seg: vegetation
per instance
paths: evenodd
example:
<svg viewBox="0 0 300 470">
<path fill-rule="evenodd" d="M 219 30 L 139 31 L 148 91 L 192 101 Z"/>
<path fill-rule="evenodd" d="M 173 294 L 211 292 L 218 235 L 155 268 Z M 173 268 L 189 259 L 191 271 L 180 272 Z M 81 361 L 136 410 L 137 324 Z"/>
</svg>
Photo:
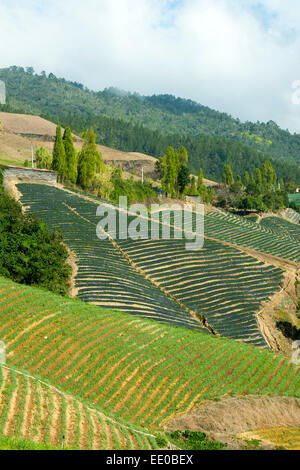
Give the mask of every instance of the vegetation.
<svg viewBox="0 0 300 470">
<path fill-rule="evenodd" d="M 295 243 L 295 239 L 291 239 L 279 230 L 275 231 L 267 230 L 261 225 L 239 216 L 228 213 L 221 213 L 210 211 L 205 218 L 205 234 L 220 240 L 229 241 L 238 245 L 248 247 L 264 253 L 268 253 L 298 262 L 300 261 L 300 250 L 299 243 Z M 296 225 L 295 227 L 299 232 L 299 230 Z"/>
<path fill-rule="evenodd" d="M 283 180 L 278 178 L 276 173 L 270 161 L 265 161 L 260 167 L 255 169 L 255 172 L 250 173 L 246 172 L 242 180 L 239 175 L 235 180 L 230 165 L 225 165 L 223 172 L 222 180 L 224 184 L 224 188 L 218 191 L 218 205 L 224 208 L 235 208 L 246 211 L 248 210 L 266 212 L 270 211 L 277 212 L 289 205 L 288 195 Z"/>
<path fill-rule="evenodd" d="M 91 407 L 84 402 L 55 388 L 46 382 L 26 373 L 13 368 L 0 365 L 0 406 L 1 410 L 0 423 L 0 449 L 5 450 L 112 450 L 129 449 L 133 450 L 144 449 L 157 449 L 155 437 L 150 435 L 144 430 L 129 423 L 113 420 L 109 414 L 105 414 L 95 406 Z"/>
<path fill-rule="evenodd" d="M 23 284 L 40 286 L 61 294 L 66 295 L 69 288 L 69 279 L 71 268 L 67 263 L 68 253 L 62 242 L 62 238 L 60 232 L 56 231 L 52 234 L 48 229 L 46 224 L 22 212 L 20 204 L 13 199 L 3 188 L 3 179 L 2 170 L 0 170 L 0 274 L 9 277 L 15 281 Z"/>
<path fill-rule="evenodd" d="M 4 436 L 0 436 L 0 450 L 11 451 L 11 450 L 24 451 L 29 451 L 36 450 L 40 451 L 47 450 L 62 450 L 62 448 L 55 447 L 50 444 L 40 444 L 29 440 L 18 438 Z"/>
<path fill-rule="evenodd" d="M 68 125 L 64 131 L 63 142 L 65 151 L 66 159 L 66 171 L 64 177 L 72 183 L 76 183 L 78 175 L 77 160 L 77 155 L 75 149 L 71 129 Z"/>
<path fill-rule="evenodd" d="M 224 246 L 220 243 L 207 240 L 203 249 L 195 252 L 189 252 L 188 259 L 184 240 L 168 240 L 144 240 L 142 235 L 140 240 L 122 240 L 118 233 L 114 235 L 118 249 L 108 240 L 98 241 L 94 230 L 100 219 L 96 215 L 97 204 L 57 189 L 22 184 L 18 186 L 23 195 L 22 202 L 49 224 L 51 229 L 61 227 L 66 242 L 77 257 L 79 270 L 76 281 L 80 299 L 108 308 L 113 307 L 126 312 L 179 326 L 200 330 L 202 326 L 195 318 L 196 314 L 204 315 L 210 324 L 223 336 L 266 347 L 266 343 L 257 325 L 255 314 L 260 309 L 260 305 L 278 290 L 282 277 L 282 270 L 271 266 L 266 267 L 253 258 L 245 255 L 236 249 Z M 300 258 L 298 245 L 274 233 L 268 233 L 256 224 L 232 217 L 233 223 L 228 224 L 227 219 L 231 222 L 231 216 L 224 216 L 224 222 L 218 220 L 213 213 L 206 216 L 205 226 L 209 236 L 225 239 L 237 237 L 238 242 L 253 245 L 261 251 L 270 250 L 277 254 L 281 248 L 283 256 Z M 171 225 L 178 225 L 175 216 L 169 220 Z M 79 216 L 70 210 L 67 206 L 75 207 Z M 135 217 L 128 216 L 129 227 Z M 78 233 L 83 233 L 82 240 L 78 240 Z M 163 293 L 158 289 L 157 284 L 163 289 Z M 131 267 L 134 262 L 135 270 Z"/>
<path fill-rule="evenodd" d="M 38 149 L 35 154 L 35 158 L 37 166 L 37 168 L 42 169 L 46 169 L 51 170 L 52 168 L 52 157 L 48 151 L 43 147 L 42 147 Z M 25 167 L 30 165 L 26 165 L 25 163 Z"/>
<path fill-rule="evenodd" d="M 244 124 L 223 113 L 219 113 L 189 100 L 177 99 L 169 95 L 148 97 L 119 93 L 115 90 L 106 90 L 97 93 L 87 90 L 83 85 L 56 78 L 52 73 L 47 77 L 45 73 L 39 76 L 25 71 L 20 66 L 0 70 L 0 79 L 6 82 L 8 98 L 8 105 L 4 105 L 0 108 L 7 111 L 12 110 L 42 115 L 54 122 L 60 121 L 65 126 L 70 125 L 78 134 L 93 126 L 98 136 L 98 141 L 105 145 L 127 151 L 137 151 L 158 157 L 162 156 L 169 145 L 178 149 L 183 145 L 188 151 L 190 156 L 189 169 L 196 174 L 201 166 L 209 179 L 221 181 L 223 165 L 230 164 L 234 174 L 254 171 L 267 159 L 271 160 L 276 172 L 281 175 L 285 182 L 291 180 L 300 183 L 299 155 L 300 136 L 291 134 L 281 129 L 273 122 L 252 124 L 248 122 Z M 253 134 L 260 139 L 249 138 Z"/>
<path fill-rule="evenodd" d="M 95 306 L 57 296 L 31 287 L 21 286 L 0 278 L 0 325 L 1 339 L 9 345 L 8 365 L 36 376 L 85 402 L 86 406 L 100 408 L 105 415 L 112 416 L 119 422 L 130 422 L 133 427 L 141 426 L 157 429 L 166 421 L 205 400 L 221 397 L 227 394 L 248 395 L 300 396 L 299 381 L 299 367 L 292 364 L 290 358 L 262 349 L 184 328 L 177 328 L 131 315 L 101 309 Z M 16 384 L 9 380 L 12 384 L 5 395 L 10 396 Z M 3 411 L 1 420 L 6 421 Z"/>
<path fill-rule="evenodd" d="M 216 441 L 212 441 L 207 438 L 206 434 L 201 432 L 185 431 L 184 432 L 178 431 L 174 431 L 176 432 L 167 433 L 167 435 L 174 444 L 178 447 L 183 450 L 221 450 L 226 449 L 227 445 Z"/>
<path fill-rule="evenodd" d="M 259 446 L 262 442 L 262 441 L 266 441 L 274 445 L 276 450 L 300 450 L 300 428 L 291 428 L 279 427 L 281 428 L 265 429 L 259 429 L 252 433 L 261 438 L 261 441 L 254 439 L 245 442 L 251 445 L 258 443 Z"/>
</svg>

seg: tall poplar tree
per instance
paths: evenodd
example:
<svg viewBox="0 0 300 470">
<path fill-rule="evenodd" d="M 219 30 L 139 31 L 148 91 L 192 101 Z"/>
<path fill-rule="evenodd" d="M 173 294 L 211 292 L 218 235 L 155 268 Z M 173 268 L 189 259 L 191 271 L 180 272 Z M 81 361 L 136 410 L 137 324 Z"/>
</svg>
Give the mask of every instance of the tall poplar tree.
<svg viewBox="0 0 300 470">
<path fill-rule="evenodd" d="M 62 131 L 61 126 L 59 123 L 57 126 L 56 132 L 56 136 L 53 151 L 52 169 L 57 172 L 60 180 L 63 180 L 65 176 L 66 168 L 66 157 L 65 150 L 62 137 Z"/>
<path fill-rule="evenodd" d="M 83 134 L 84 144 L 78 156 L 78 171 L 77 182 L 81 187 L 85 189 L 90 187 L 93 179 L 94 179 L 97 169 L 100 168 L 100 164 L 102 160 L 101 154 L 97 150 L 96 139 L 96 135 L 92 127 Z"/>
<path fill-rule="evenodd" d="M 77 162 L 76 151 L 75 149 L 71 129 L 68 125 L 65 130 L 63 138 L 63 142 L 65 150 L 66 160 L 66 165 L 65 178 L 75 184 L 77 180 Z"/>
</svg>

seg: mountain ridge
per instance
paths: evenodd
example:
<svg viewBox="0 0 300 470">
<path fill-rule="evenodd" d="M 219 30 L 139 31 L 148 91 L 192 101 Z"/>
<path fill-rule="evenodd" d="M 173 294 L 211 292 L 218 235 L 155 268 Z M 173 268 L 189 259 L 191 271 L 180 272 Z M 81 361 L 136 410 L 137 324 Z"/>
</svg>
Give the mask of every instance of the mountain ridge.
<svg viewBox="0 0 300 470">
<path fill-rule="evenodd" d="M 227 114 L 216 111 L 192 101 L 168 95 L 155 95 L 148 97 L 132 94 L 112 88 L 97 92 L 91 91 L 79 83 L 56 78 L 53 74 L 37 75 L 20 67 L 13 66 L 5 69 L 0 69 L 0 79 L 6 83 L 8 105 L 15 111 L 19 109 L 31 114 L 39 114 L 55 121 L 60 120 L 63 125 L 71 124 L 76 132 L 82 132 L 84 126 L 94 125 L 99 135 L 99 143 L 126 151 L 132 151 L 144 153 L 158 157 L 164 152 L 167 145 L 186 145 L 191 156 L 190 168 L 196 173 L 202 165 L 209 179 L 220 179 L 223 164 L 236 164 L 235 173 L 240 169 L 244 172 L 254 171 L 260 162 L 270 158 L 282 166 L 281 172 L 285 172 L 286 164 L 292 165 L 288 175 L 283 174 L 284 180 L 295 176 L 300 180 L 300 135 L 290 133 L 281 129 L 272 121 L 265 123 L 243 123 Z"/>
</svg>

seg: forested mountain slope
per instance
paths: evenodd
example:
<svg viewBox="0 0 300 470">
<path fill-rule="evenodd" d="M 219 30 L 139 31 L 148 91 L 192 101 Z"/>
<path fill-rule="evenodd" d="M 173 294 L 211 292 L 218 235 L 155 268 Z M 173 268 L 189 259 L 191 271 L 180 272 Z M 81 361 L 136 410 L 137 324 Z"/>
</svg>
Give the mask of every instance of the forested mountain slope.
<svg viewBox="0 0 300 470">
<path fill-rule="evenodd" d="M 202 166 L 208 178 L 220 179 L 222 167 L 225 163 L 230 163 L 236 174 L 246 171 L 253 171 L 265 158 L 272 158 L 285 164 L 275 163 L 276 170 L 286 179 L 293 178 L 300 180 L 299 164 L 300 160 L 300 136 L 291 134 L 279 128 L 274 122 L 264 123 L 242 123 L 226 114 L 215 111 L 194 102 L 169 95 L 146 97 L 136 94 L 132 95 L 115 89 L 110 89 L 99 92 L 90 91 L 81 84 L 56 78 L 52 73 L 47 78 L 46 74 L 36 75 L 29 68 L 26 72 L 18 66 L 0 70 L 0 80 L 5 81 L 9 107 L 15 111 L 22 111 L 46 116 L 55 121 L 60 120 L 64 125 L 71 124 L 76 132 L 81 132 L 87 125 L 93 125 L 99 135 L 99 143 L 126 151 L 137 151 L 158 157 L 162 155 L 167 145 L 185 145 L 189 152 L 191 170 L 196 171 Z M 286 163 L 294 166 L 289 167 Z"/>
</svg>

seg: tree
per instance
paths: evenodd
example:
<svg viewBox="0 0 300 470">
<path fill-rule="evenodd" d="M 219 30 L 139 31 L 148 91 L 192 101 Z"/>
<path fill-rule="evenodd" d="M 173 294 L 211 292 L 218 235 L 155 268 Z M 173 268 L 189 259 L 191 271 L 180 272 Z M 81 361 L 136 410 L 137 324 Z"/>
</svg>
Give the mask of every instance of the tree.
<svg viewBox="0 0 300 470">
<path fill-rule="evenodd" d="M 231 166 L 227 164 L 227 165 L 224 166 L 222 177 L 222 182 L 226 185 L 232 185 L 234 182 L 233 174 L 232 171 Z"/>
<path fill-rule="evenodd" d="M 190 182 L 190 172 L 189 168 L 185 165 L 181 165 L 178 176 L 178 185 L 179 193 L 182 195 L 185 191 Z"/>
<path fill-rule="evenodd" d="M 262 181 L 264 186 L 270 189 L 273 189 L 276 184 L 277 178 L 276 172 L 275 171 L 270 161 L 267 160 L 262 164 L 261 169 L 262 177 Z"/>
<path fill-rule="evenodd" d="M 198 174 L 198 191 L 200 192 L 201 185 L 203 185 L 203 171 L 201 167 Z"/>
<path fill-rule="evenodd" d="M 262 185 L 262 174 L 260 169 L 258 168 L 256 168 L 255 173 L 255 182 L 257 186 L 261 187 Z"/>
<path fill-rule="evenodd" d="M 35 157 L 37 165 L 37 168 L 42 169 L 49 169 L 49 171 L 52 167 L 52 157 L 50 153 L 48 152 L 46 148 L 42 147 L 37 150 L 36 149 Z"/>
<path fill-rule="evenodd" d="M 247 187 L 250 181 L 249 173 L 247 172 L 246 171 L 243 179 L 243 183 L 245 187 Z"/>
<path fill-rule="evenodd" d="M 75 149 L 71 129 L 68 125 L 65 130 L 63 138 L 64 147 L 65 151 L 66 159 L 66 168 L 65 175 L 66 179 L 72 182 L 72 183 L 76 183 L 77 179 L 77 162 L 76 151 Z"/>
<path fill-rule="evenodd" d="M 56 137 L 53 152 L 52 169 L 57 172 L 60 180 L 63 180 L 65 175 L 66 167 L 66 159 L 65 150 L 62 138 L 62 131 L 61 126 L 59 123 L 57 126 L 56 133 Z"/>
<path fill-rule="evenodd" d="M 190 195 L 193 196 L 197 195 L 198 194 L 196 182 L 196 177 L 194 176 L 192 176 L 190 190 Z"/>
<path fill-rule="evenodd" d="M 96 140 L 96 135 L 92 127 L 86 131 L 86 132 L 82 134 L 84 140 L 84 144 L 78 156 L 78 171 L 77 182 L 81 187 L 85 189 L 91 187 L 92 182 L 95 177 L 97 169 L 97 166 L 102 159 L 101 154 L 97 151 Z"/>
<path fill-rule="evenodd" d="M 163 158 L 162 166 L 163 176 L 162 181 L 162 185 L 164 193 L 168 196 L 174 197 L 176 193 L 176 185 L 178 177 L 178 156 L 176 155 L 173 147 L 168 146 L 167 149 L 166 154 Z"/>
</svg>

